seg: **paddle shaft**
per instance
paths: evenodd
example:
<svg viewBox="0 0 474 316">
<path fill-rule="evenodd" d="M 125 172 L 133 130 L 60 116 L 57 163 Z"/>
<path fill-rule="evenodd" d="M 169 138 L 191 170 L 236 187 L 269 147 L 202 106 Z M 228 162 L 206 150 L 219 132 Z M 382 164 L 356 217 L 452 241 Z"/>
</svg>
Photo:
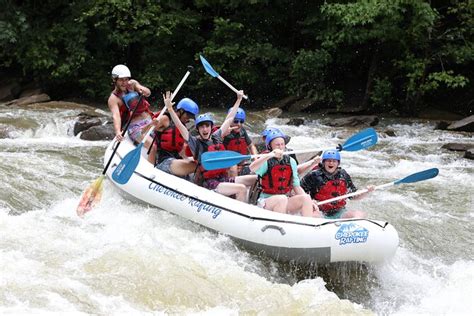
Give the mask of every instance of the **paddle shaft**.
<svg viewBox="0 0 474 316">
<path fill-rule="evenodd" d="M 130 117 L 127 122 L 122 132 L 122 137 L 124 137 L 131 122 L 135 111 L 138 107 L 142 99 L 143 95 L 141 94 L 137 103 L 137 104 L 131 113 Z M 102 172 L 102 175 L 106 175 L 105 174 L 108 169 L 117 150 L 121 142 L 118 142 L 113 151 L 105 167 Z"/>
<path fill-rule="evenodd" d="M 319 206 L 320 205 L 321 205 L 337 201 L 339 200 L 348 198 L 354 196 L 360 195 L 369 192 L 367 189 L 362 189 L 364 190 L 359 190 L 355 192 L 329 199 L 315 203 Z M 377 186 L 376 187 L 375 185 L 374 190 L 378 190 L 391 186 L 395 185 L 395 182 L 392 182 Z"/>
<path fill-rule="evenodd" d="M 236 93 L 240 92 L 239 91 L 223 78 L 219 75 L 218 74 L 217 78 L 230 88 L 232 90 Z M 248 96 L 247 95 L 243 95 L 242 97 L 247 100 L 248 100 Z"/>
<path fill-rule="evenodd" d="M 421 181 L 433 178 L 437 176 L 439 172 L 438 168 L 428 169 L 423 171 L 412 174 L 401 179 L 374 187 L 374 190 L 378 190 L 387 187 L 399 184 L 406 183 L 412 183 Z M 361 190 L 341 196 L 326 200 L 317 203 L 317 205 L 320 205 L 333 202 L 353 196 L 363 194 L 368 192 L 368 189 Z"/>
</svg>

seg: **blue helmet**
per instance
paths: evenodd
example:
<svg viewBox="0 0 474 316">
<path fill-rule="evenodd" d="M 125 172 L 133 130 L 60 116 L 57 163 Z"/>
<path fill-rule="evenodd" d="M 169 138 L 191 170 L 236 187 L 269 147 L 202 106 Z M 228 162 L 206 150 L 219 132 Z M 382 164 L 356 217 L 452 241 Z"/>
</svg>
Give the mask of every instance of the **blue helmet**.
<svg viewBox="0 0 474 316">
<path fill-rule="evenodd" d="M 335 149 L 329 149 L 331 150 L 326 150 L 322 155 L 322 161 L 326 160 L 327 159 L 332 159 L 336 160 L 340 162 L 341 160 L 340 152 Z"/>
<path fill-rule="evenodd" d="M 267 137 L 269 133 L 274 132 L 274 131 L 281 132 L 278 128 L 270 127 L 266 128 L 261 134 L 262 137 Z"/>
<path fill-rule="evenodd" d="M 273 140 L 277 138 L 283 138 L 286 145 L 286 136 L 284 133 L 277 129 L 268 133 L 265 140 L 266 147 L 270 150 L 272 150 L 271 149 L 270 145 Z"/>
<path fill-rule="evenodd" d="M 179 110 L 181 109 L 187 112 L 191 113 L 196 116 L 199 112 L 199 108 L 196 102 L 195 102 L 189 98 L 182 98 L 177 105 L 176 109 Z"/>
<path fill-rule="evenodd" d="M 236 113 L 234 117 L 235 120 L 240 120 L 245 121 L 246 119 L 246 115 L 245 111 L 241 108 L 238 108 Z M 228 111 L 228 113 L 230 113 L 232 109 L 231 107 Z"/>
<path fill-rule="evenodd" d="M 206 122 L 210 122 L 211 126 L 215 125 L 214 124 L 214 120 L 211 114 L 209 113 L 204 113 L 206 114 L 202 114 L 196 117 L 195 122 L 195 124 L 196 128 L 197 128 L 199 124 Z"/>
</svg>

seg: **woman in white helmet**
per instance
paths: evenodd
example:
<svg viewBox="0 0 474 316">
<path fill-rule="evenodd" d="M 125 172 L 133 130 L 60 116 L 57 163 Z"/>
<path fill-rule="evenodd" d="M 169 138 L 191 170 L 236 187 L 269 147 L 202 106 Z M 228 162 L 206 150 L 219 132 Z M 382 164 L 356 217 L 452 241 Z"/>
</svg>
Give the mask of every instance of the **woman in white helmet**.
<svg viewBox="0 0 474 316">
<path fill-rule="evenodd" d="M 112 77 L 114 88 L 108 99 L 108 106 L 112 114 L 115 134 L 118 141 L 123 141 L 122 130 L 130 117 L 131 113 L 133 113 L 131 121 L 128 130 L 130 138 L 138 144 L 142 138 L 142 129 L 151 123 L 151 117 L 153 114 L 149 108 L 149 103 L 143 98 L 134 98 L 141 101 L 134 104 L 131 102 L 124 102 L 124 96 L 132 96 L 137 93 L 147 98 L 151 93 L 150 89 L 142 85 L 136 80 L 131 78 L 130 70 L 127 66 L 119 64 L 112 69 Z M 131 100 L 131 98 L 125 98 L 125 100 Z"/>
</svg>

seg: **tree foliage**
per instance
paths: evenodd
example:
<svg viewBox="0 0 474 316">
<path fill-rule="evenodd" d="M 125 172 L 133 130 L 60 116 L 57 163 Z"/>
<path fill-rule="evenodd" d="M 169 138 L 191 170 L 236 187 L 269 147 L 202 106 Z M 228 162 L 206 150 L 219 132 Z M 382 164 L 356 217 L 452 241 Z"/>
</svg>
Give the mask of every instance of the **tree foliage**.
<svg viewBox="0 0 474 316">
<path fill-rule="evenodd" d="M 218 81 L 207 76 L 199 64 L 199 55 L 203 54 L 224 77 L 250 94 L 256 106 L 265 105 L 288 95 L 312 98 L 317 107 L 355 106 L 374 112 L 396 110 L 405 114 L 413 114 L 425 106 L 433 104 L 468 113 L 473 96 L 472 81 L 474 14 L 474 3 L 468 0 L 429 1 L 405 0 L 314 1 L 264 0 L 214 0 L 176 1 L 135 0 L 7 1 L 0 15 L 0 70 L 11 75 L 40 82 L 55 97 L 84 96 L 101 100 L 106 98 L 110 89 L 109 69 L 120 62 L 130 66 L 133 76 L 156 92 L 174 88 L 189 64 L 196 66 L 196 74 L 191 76 L 184 92 L 203 102 L 225 105 L 231 93 Z"/>
</svg>

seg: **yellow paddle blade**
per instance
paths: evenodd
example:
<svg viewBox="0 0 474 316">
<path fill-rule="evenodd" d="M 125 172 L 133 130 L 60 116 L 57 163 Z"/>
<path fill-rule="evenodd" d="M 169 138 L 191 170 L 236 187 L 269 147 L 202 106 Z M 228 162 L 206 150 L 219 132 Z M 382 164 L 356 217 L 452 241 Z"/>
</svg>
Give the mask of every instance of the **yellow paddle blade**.
<svg viewBox="0 0 474 316">
<path fill-rule="evenodd" d="M 103 181 L 106 176 L 102 175 L 94 181 L 84 192 L 82 196 L 78 206 L 76 212 L 79 217 L 82 217 L 94 207 L 100 200 L 102 195 L 103 187 Z"/>
</svg>

